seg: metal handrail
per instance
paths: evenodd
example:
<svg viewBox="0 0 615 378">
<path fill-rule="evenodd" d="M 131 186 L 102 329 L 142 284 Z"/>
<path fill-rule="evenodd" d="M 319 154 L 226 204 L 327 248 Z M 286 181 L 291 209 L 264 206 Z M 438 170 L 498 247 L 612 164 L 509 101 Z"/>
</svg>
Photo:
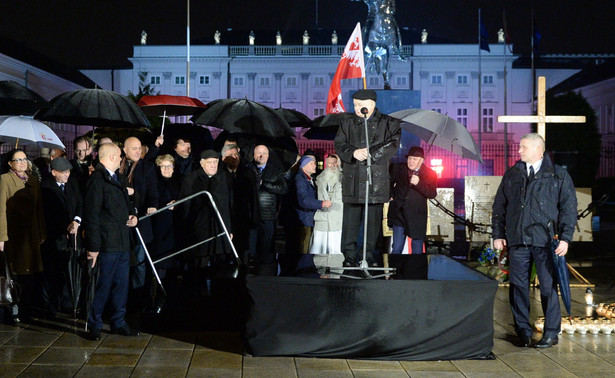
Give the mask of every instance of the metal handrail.
<svg viewBox="0 0 615 378">
<path fill-rule="evenodd" d="M 139 222 L 150 217 L 158 214 L 182 203 L 204 194 L 207 195 L 222 227 L 224 232 L 217 235 L 196 243 L 188 247 L 157 260 L 153 261 L 150 255 L 137 225 L 135 229 L 146 256 L 158 283 L 166 296 L 166 292 L 159 276 L 155 268 L 155 264 L 180 254 L 185 252 L 195 247 L 206 243 L 224 235 L 226 236 L 238 263 L 241 264 L 241 261 L 236 250 L 229 233 L 210 192 L 204 190 L 196 193 L 174 202 L 160 209 L 153 213 L 145 215 L 137 219 Z"/>
</svg>

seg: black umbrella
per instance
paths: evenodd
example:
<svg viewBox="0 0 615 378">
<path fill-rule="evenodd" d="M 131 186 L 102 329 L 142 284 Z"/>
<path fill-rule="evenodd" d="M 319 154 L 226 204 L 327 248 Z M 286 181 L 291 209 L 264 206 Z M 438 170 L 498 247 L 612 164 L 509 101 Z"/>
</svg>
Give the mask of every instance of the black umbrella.
<svg viewBox="0 0 615 378">
<path fill-rule="evenodd" d="M 45 99 L 37 93 L 30 89 L 14 81 L 0 81 L 0 115 L 32 115 L 47 103 Z"/>
<path fill-rule="evenodd" d="M 87 125 L 99 127 L 150 127 L 149 121 L 134 101 L 115 92 L 99 89 L 81 89 L 61 94 L 49 101 L 48 105 L 37 112 L 34 117 L 40 120 L 52 122 L 79 125 Z"/>
<path fill-rule="evenodd" d="M 299 127 L 303 128 L 312 126 L 312 120 L 306 115 L 298 111 L 293 109 L 281 108 L 276 108 L 275 111 L 279 113 L 287 122 L 290 126 L 295 128 Z"/>
<path fill-rule="evenodd" d="M 83 250 L 79 248 L 77 241 L 77 233 L 70 236 L 70 244 L 67 249 L 68 255 L 68 263 L 66 272 L 68 285 L 73 307 L 73 319 L 77 319 L 77 310 L 82 287 L 81 285 L 82 275 L 82 264 Z"/>
<path fill-rule="evenodd" d="M 240 100 L 236 99 L 218 99 L 207 104 L 207 108 L 200 114 L 192 118 L 193 123 L 219 128 L 234 133 L 243 133 L 273 137 L 295 137 L 294 132 L 284 118 L 277 112 L 273 109 L 259 103 L 245 99 Z"/>
<path fill-rule="evenodd" d="M 326 115 L 317 117 L 312 121 L 312 125 L 308 131 L 304 135 L 307 139 L 320 140 L 331 140 L 335 139 L 340 122 L 345 119 L 354 117 L 354 113 L 331 113 Z"/>
<path fill-rule="evenodd" d="M 467 129 L 464 125 L 445 115 L 431 110 L 413 109 L 406 109 L 397 112 L 391 113 L 390 116 L 402 120 L 401 128 L 411 133 L 430 144 L 452 152 L 460 157 L 483 162 L 480 153 L 480 149 Z"/>
<path fill-rule="evenodd" d="M 298 154 L 298 148 L 294 139 L 290 137 L 282 137 L 274 138 L 265 136 L 242 133 L 229 133 L 223 130 L 214 141 L 213 148 L 220 151 L 226 139 L 233 138 L 237 140 L 242 162 L 247 163 L 253 161 L 253 152 L 256 145 L 264 144 L 271 150 L 270 158 L 287 170 L 296 162 Z"/>
<path fill-rule="evenodd" d="M 571 308 L 571 297 L 570 284 L 569 271 L 565 256 L 556 255 L 555 250 L 558 246 L 560 241 L 558 237 L 557 225 L 555 221 L 549 220 L 547 227 L 548 228 L 551 241 L 550 245 L 559 289 L 563 304 L 568 314 L 570 322 L 572 325 Z"/>
</svg>

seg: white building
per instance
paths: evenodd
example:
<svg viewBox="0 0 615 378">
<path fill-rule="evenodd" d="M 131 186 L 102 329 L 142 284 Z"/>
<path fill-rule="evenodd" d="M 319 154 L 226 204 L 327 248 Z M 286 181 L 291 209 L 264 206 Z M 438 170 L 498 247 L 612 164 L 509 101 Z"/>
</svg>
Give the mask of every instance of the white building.
<svg viewBox="0 0 615 378">
<path fill-rule="evenodd" d="M 139 89 L 139 73 L 147 72 L 147 82 L 162 94 L 188 95 L 206 102 L 220 98 L 247 98 L 275 108 L 280 107 L 298 110 L 313 118 L 325 113 L 328 90 L 344 46 L 340 45 L 191 45 L 189 76 L 187 75 L 186 46 L 161 46 L 137 45 L 130 59 L 133 69 L 106 71 L 82 71 L 101 87 L 125 94 L 129 91 L 137 93 Z M 463 123 L 481 144 L 486 169 L 465 171 L 474 174 L 502 174 L 505 168 L 504 160 L 495 156 L 502 155 L 505 125 L 497 122 L 497 115 L 533 115 L 533 91 L 532 74 L 528 60 L 512 54 L 504 44 L 490 44 L 491 52 L 479 51 L 478 45 L 456 44 L 417 44 L 403 46 L 402 53 L 408 57 L 407 63 L 392 57 L 390 67 L 391 89 L 407 89 L 421 91 L 421 108 L 434 110 L 448 115 Z M 541 63 L 536 70 L 536 75 L 547 76 L 547 90 L 582 70 L 581 63 L 549 65 L 549 58 L 558 61 L 592 60 L 590 56 L 554 56 L 541 58 Z M 518 137 L 530 131 L 529 124 L 508 124 L 507 128 L 509 145 L 509 161 L 514 161 Z M 343 98 L 348 99 L 348 92 L 363 88 L 360 78 L 342 82 Z M 366 80 L 369 89 L 382 89 L 384 84 L 381 76 L 369 73 Z M 479 78 L 481 96 L 479 109 Z M 461 172 L 457 166 L 455 176 Z M 479 120 L 482 126 L 479 136 Z"/>
</svg>

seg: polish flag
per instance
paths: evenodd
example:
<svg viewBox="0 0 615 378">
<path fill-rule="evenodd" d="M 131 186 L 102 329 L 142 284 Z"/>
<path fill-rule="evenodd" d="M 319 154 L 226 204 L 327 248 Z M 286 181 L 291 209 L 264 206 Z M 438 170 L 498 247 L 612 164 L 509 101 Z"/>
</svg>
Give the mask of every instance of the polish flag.
<svg viewBox="0 0 615 378">
<path fill-rule="evenodd" d="M 360 78 L 365 76 L 365 67 L 360 23 L 357 24 L 345 48 L 332 81 L 329 91 L 327 104 L 326 113 L 341 113 L 345 111 L 342 99 L 341 80 L 345 79 Z"/>
</svg>

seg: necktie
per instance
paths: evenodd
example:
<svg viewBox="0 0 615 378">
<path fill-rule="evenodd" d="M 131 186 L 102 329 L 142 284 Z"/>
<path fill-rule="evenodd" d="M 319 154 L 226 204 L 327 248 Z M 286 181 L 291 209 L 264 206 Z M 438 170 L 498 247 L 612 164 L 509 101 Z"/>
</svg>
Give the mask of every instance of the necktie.
<svg viewBox="0 0 615 378">
<path fill-rule="evenodd" d="M 112 180 L 116 182 L 117 183 L 119 183 L 119 181 L 117 176 L 114 172 L 111 176 Z"/>
<path fill-rule="evenodd" d="M 535 175 L 534 169 L 533 165 L 532 167 L 531 165 L 529 169 L 528 182 L 531 182 L 533 180 Z"/>
<path fill-rule="evenodd" d="M 65 191 L 65 185 L 64 183 L 60 183 L 60 188 L 63 194 Z"/>
</svg>

